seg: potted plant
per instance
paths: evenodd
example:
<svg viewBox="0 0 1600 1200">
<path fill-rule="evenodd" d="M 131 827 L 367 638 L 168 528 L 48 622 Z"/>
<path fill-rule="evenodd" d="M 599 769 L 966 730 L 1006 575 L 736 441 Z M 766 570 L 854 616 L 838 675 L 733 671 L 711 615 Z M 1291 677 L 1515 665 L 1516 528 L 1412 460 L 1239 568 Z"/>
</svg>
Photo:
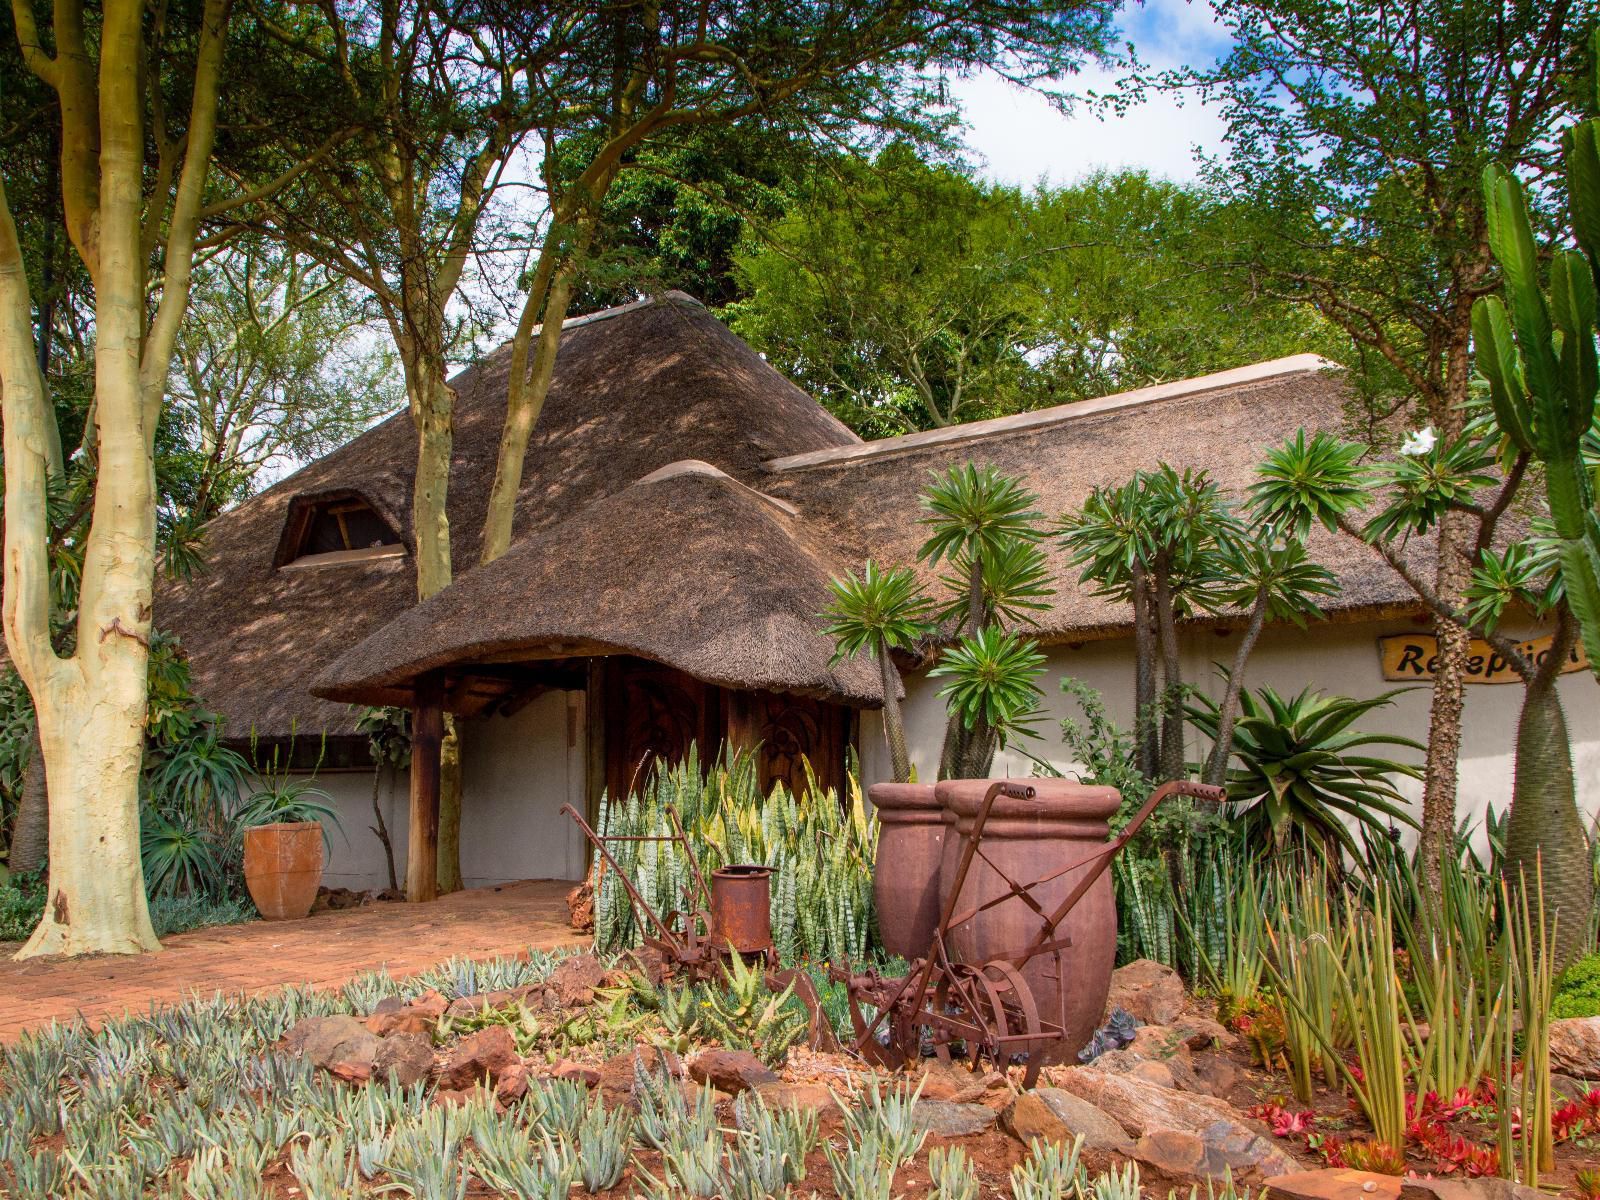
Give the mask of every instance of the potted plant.
<svg viewBox="0 0 1600 1200">
<path fill-rule="evenodd" d="M 264 920 L 298 920 L 308 915 L 315 900 L 322 873 L 328 841 L 325 824 L 340 827 L 329 794 L 315 785 L 315 777 L 292 778 L 285 769 L 279 770 L 275 754 L 272 766 L 262 775 L 262 786 L 252 794 L 234 816 L 242 835 L 244 877 L 250 895 Z"/>
</svg>

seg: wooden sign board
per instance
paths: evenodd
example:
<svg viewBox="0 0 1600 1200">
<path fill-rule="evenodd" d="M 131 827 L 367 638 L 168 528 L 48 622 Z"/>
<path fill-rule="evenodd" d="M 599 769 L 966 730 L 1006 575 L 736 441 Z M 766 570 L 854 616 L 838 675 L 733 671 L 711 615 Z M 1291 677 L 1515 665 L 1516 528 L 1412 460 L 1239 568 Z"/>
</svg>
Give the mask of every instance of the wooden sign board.
<svg viewBox="0 0 1600 1200">
<path fill-rule="evenodd" d="M 1384 679 L 1396 681 L 1427 681 L 1434 677 L 1438 643 L 1432 634 L 1415 633 L 1380 637 L 1378 643 Z M 1466 680 L 1470 684 L 1502 684 L 1522 682 L 1520 675 L 1483 640 L 1471 639 Z M 1522 641 L 1517 647 L 1523 654 L 1537 660 L 1548 654 L 1553 641 L 1553 634 Z M 1567 673 L 1589 669 L 1589 661 L 1580 641 L 1575 646 L 1562 670 Z"/>
</svg>

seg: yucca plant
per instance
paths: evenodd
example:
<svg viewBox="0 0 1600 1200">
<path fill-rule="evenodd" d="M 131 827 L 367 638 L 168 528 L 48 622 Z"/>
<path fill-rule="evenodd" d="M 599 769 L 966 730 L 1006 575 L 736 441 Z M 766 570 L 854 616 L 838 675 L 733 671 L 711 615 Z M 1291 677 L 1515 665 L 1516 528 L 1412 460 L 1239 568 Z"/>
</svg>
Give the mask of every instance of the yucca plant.
<svg viewBox="0 0 1600 1200">
<path fill-rule="evenodd" d="M 1241 695 L 1226 789 L 1248 843 L 1263 851 L 1283 852 L 1297 841 L 1360 859 L 1361 851 L 1345 824 L 1346 817 L 1384 833 L 1390 824 L 1416 825 L 1406 808 L 1406 800 L 1390 781 L 1397 777 L 1420 778 L 1420 771 L 1411 764 L 1369 753 L 1375 747 L 1423 751 L 1416 741 L 1395 734 L 1360 732 L 1351 727 L 1362 718 L 1391 704 L 1400 689 L 1365 699 L 1330 696 L 1310 688 L 1286 698 L 1268 686 Z M 1217 735 L 1218 707 L 1209 697 L 1197 696 L 1188 707 L 1189 720 L 1209 738 Z"/>
</svg>

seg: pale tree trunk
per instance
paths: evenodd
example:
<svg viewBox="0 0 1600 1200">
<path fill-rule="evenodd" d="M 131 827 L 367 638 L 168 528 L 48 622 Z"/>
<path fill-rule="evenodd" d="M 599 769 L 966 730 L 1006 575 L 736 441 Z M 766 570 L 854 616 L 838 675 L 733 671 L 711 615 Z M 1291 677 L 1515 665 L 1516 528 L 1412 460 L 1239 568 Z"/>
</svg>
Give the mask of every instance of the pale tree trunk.
<svg viewBox="0 0 1600 1200">
<path fill-rule="evenodd" d="M 36 722 L 31 738 L 30 757 L 23 776 L 21 795 L 13 829 L 8 864 L 12 874 L 32 874 L 41 870 L 47 863 L 49 820 L 45 764 Z"/>
<path fill-rule="evenodd" d="M 17 235 L 0 179 L 0 400 L 4 409 L 5 501 L 3 619 L 7 647 L 33 698 L 49 797 L 49 892 L 42 920 L 17 957 L 159 950 L 148 913 L 139 855 L 139 775 L 143 752 L 156 539 L 153 445 L 178 324 L 187 305 L 197 215 L 210 155 L 227 10 L 226 0 L 207 0 L 181 168 L 167 221 L 151 212 L 151 228 L 166 228 L 161 299 L 147 325 L 146 273 L 152 248 L 141 226 L 144 159 L 144 6 L 136 0 L 107 0 L 98 26 L 98 97 L 79 4 L 65 0 L 55 6 L 57 58 L 46 58 L 26 7 L 18 6 L 18 33 L 29 68 L 56 89 L 63 123 L 63 201 L 70 235 L 95 284 L 94 424 L 99 466 L 83 562 L 74 653 L 62 658 L 52 645 L 46 488 L 53 420 L 31 338 L 28 287 Z"/>
</svg>

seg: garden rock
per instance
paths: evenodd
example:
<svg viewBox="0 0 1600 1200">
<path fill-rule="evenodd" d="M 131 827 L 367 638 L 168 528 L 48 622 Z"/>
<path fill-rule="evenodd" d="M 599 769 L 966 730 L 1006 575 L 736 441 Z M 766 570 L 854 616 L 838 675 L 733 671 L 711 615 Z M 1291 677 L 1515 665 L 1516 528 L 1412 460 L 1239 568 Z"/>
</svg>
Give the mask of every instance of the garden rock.
<svg viewBox="0 0 1600 1200">
<path fill-rule="evenodd" d="M 586 933 L 592 932 L 594 928 L 594 889 L 590 878 L 569 890 L 566 899 L 569 915 L 569 924 L 573 929 Z"/>
<path fill-rule="evenodd" d="M 1133 1143 L 1119 1123 L 1091 1103 L 1067 1091 L 1057 1088 L 1043 1087 L 1019 1095 L 1002 1115 L 1002 1125 L 1008 1133 L 1026 1146 L 1036 1139 L 1065 1144 L 1082 1135 L 1086 1148 L 1092 1151 L 1124 1153 L 1132 1152 Z"/>
<path fill-rule="evenodd" d="M 398 1032 L 382 1038 L 372 1062 L 371 1074 L 403 1087 L 410 1087 L 426 1079 L 431 1072 L 434 1062 L 434 1054 L 431 1040 L 424 1034 L 417 1032 Z"/>
<path fill-rule="evenodd" d="M 1137 1054 L 1134 1045 L 1125 1050 L 1107 1052 L 1093 1061 L 1094 1069 L 1132 1077 L 1162 1087 L 1197 1093 L 1209 1093 L 1210 1089 L 1201 1082 L 1190 1061 L 1187 1049 L 1180 1043 L 1181 1055 L 1158 1057 Z"/>
<path fill-rule="evenodd" d="M 1181 978 L 1174 969 L 1153 960 L 1139 959 L 1113 972 L 1106 1009 L 1108 1013 L 1119 1007 L 1131 1013 L 1144 1024 L 1162 1026 L 1173 1024 L 1182 1013 L 1187 998 Z"/>
<path fill-rule="evenodd" d="M 528 1090 L 528 1069 L 525 1063 L 518 1062 L 505 1067 L 496 1082 L 495 1093 L 497 1101 L 503 1105 L 509 1105 L 522 1098 Z"/>
<path fill-rule="evenodd" d="M 683 1079 L 685 1072 L 681 1059 L 671 1051 L 640 1044 L 632 1050 L 617 1055 L 606 1061 L 599 1069 L 599 1085 L 608 1097 L 633 1099 L 635 1091 L 635 1064 L 636 1058 L 641 1070 L 654 1073 L 660 1071 L 661 1055 L 665 1055 L 666 1067 L 675 1078 Z"/>
<path fill-rule="evenodd" d="M 1582 1017 L 1555 1020 L 1551 1022 L 1549 1039 L 1551 1064 L 1554 1069 L 1571 1076 L 1588 1079 L 1600 1078 L 1600 1017 Z"/>
<path fill-rule="evenodd" d="M 981 1104 L 919 1099 L 913 1111 L 913 1122 L 916 1130 L 936 1137 L 953 1138 L 977 1136 L 985 1132 L 996 1122 L 998 1115 L 993 1109 Z"/>
<path fill-rule="evenodd" d="M 507 1008 L 519 1003 L 525 1003 L 531 994 L 538 990 L 536 985 L 491 991 L 458 998 L 450 1002 L 445 1011 L 448 1016 L 463 1016 L 485 1011 Z"/>
<path fill-rule="evenodd" d="M 379 1049 L 379 1038 L 358 1018 L 346 1015 L 304 1018 L 288 1031 L 281 1044 L 286 1053 L 307 1059 L 317 1066 L 349 1079 L 365 1079 L 370 1075 L 374 1059 Z"/>
<path fill-rule="evenodd" d="M 1244 1125 L 1242 1115 L 1225 1101 L 1208 1095 L 1186 1094 L 1136 1078 L 1087 1067 L 1056 1071 L 1055 1081 L 1062 1088 L 1094 1105 L 1118 1123 L 1130 1137 L 1141 1139 L 1160 1130 L 1195 1135 L 1206 1150 L 1196 1174 L 1215 1175 L 1225 1166 L 1237 1176 L 1253 1171 L 1266 1175 L 1287 1174 L 1297 1169 L 1296 1163 L 1274 1144 Z M 1152 1165 L 1166 1167 L 1153 1156 L 1171 1160 L 1194 1154 L 1192 1145 L 1159 1138 L 1148 1147 Z"/>
<path fill-rule="evenodd" d="M 922 1099 L 963 1103 L 975 1102 L 990 1092 L 1006 1088 L 1006 1079 L 995 1071 L 988 1071 L 980 1075 L 960 1067 L 933 1059 L 923 1065 L 920 1083 Z"/>
<path fill-rule="evenodd" d="M 689 1064 L 689 1074 L 695 1081 L 732 1095 L 736 1095 L 753 1087 L 778 1081 L 779 1077 L 751 1052 L 738 1050 L 712 1049 L 697 1055 Z"/>
<path fill-rule="evenodd" d="M 425 993 L 409 1002 L 406 1006 L 407 1010 L 418 1015 L 435 1020 L 444 1015 L 450 1002 L 436 990 Z"/>
<path fill-rule="evenodd" d="M 367 1018 L 365 1024 L 374 1033 L 381 1037 L 397 1034 L 429 1034 L 435 1021 L 406 1007 L 394 1011 L 376 1012 Z"/>
<path fill-rule="evenodd" d="M 1402 1183 L 1401 1178 L 1344 1168 L 1325 1168 L 1316 1170 L 1300 1171 L 1267 1179 L 1264 1186 L 1268 1200 L 1398 1200 Z"/>
<path fill-rule="evenodd" d="M 577 1063 L 567 1059 L 561 1059 L 554 1067 L 550 1073 L 553 1077 L 565 1080 L 581 1082 L 587 1087 L 592 1088 L 600 1085 L 602 1077 L 600 1069 L 590 1065 Z"/>
<path fill-rule="evenodd" d="M 1399 1200 L 1547 1200 L 1546 1193 L 1505 1179 L 1487 1177 L 1464 1179 L 1421 1179 L 1408 1177 L 1403 1182 L 1399 1192 Z"/>
<path fill-rule="evenodd" d="M 820 1084 L 780 1082 L 760 1085 L 754 1090 L 769 1107 L 816 1113 L 824 1129 L 835 1129 L 842 1125 L 842 1115 L 837 1098 L 828 1088 Z"/>
<path fill-rule="evenodd" d="M 606 970 L 593 955 L 583 954 L 565 957 L 552 972 L 545 984 L 547 998 L 561 1007 L 584 1007 L 594 1001 L 594 991 L 606 982 Z"/>
<path fill-rule="evenodd" d="M 1207 1052 L 1195 1057 L 1193 1064 L 1196 1078 L 1203 1090 L 1216 1097 L 1225 1098 L 1231 1093 L 1238 1080 L 1238 1067 L 1223 1053 Z"/>
<path fill-rule="evenodd" d="M 439 1074 L 438 1085 L 442 1090 L 457 1090 L 470 1088 L 484 1080 L 497 1081 L 503 1070 L 520 1061 L 511 1032 L 506 1026 L 492 1026 L 468 1035 L 450 1049 Z"/>
</svg>

